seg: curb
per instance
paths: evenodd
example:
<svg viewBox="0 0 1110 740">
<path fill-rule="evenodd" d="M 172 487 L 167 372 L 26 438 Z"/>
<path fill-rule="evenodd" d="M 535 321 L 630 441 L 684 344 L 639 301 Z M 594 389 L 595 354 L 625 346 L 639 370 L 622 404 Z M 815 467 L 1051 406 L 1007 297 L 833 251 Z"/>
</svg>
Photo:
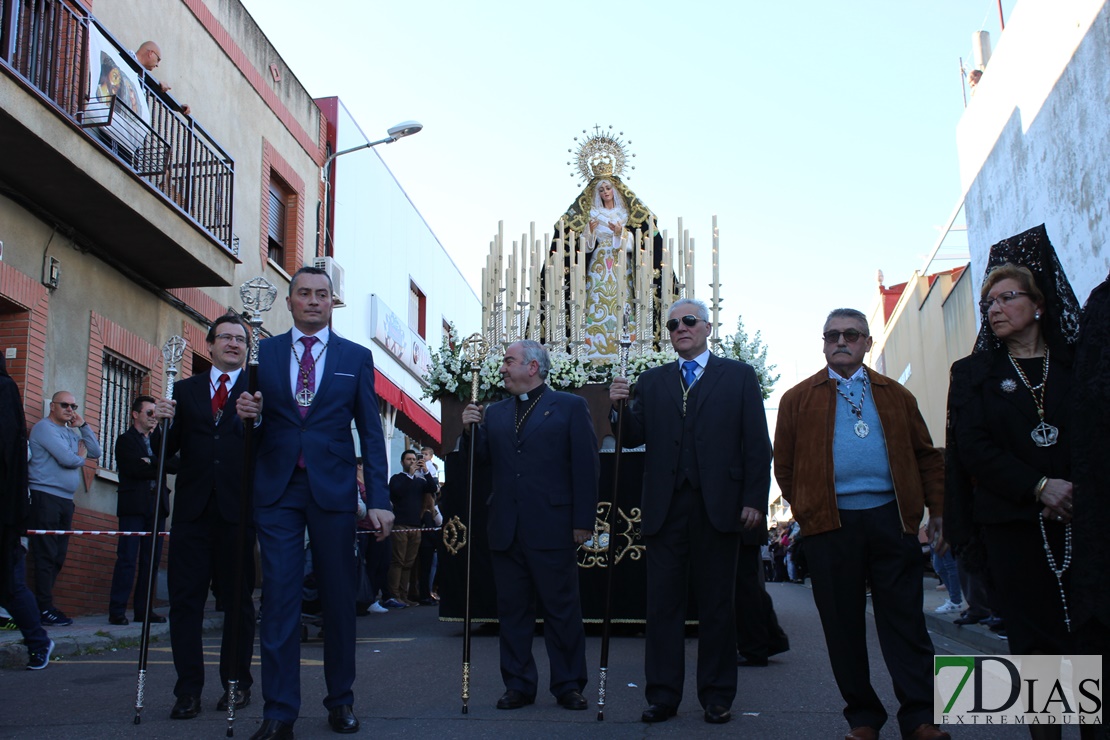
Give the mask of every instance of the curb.
<svg viewBox="0 0 1110 740">
<path fill-rule="evenodd" d="M 136 646 L 141 639 L 143 626 L 140 622 L 120 626 L 108 624 L 107 615 L 75 617 L 72 626 L 46 628 L 49 636 L 55 643 L 52 662 L 62 658 L 107 651 L 115 648 Z M 22 641 L 22 634 L 16 630 L 0 632 L 0 669 L 25 669 L 28 658 L 27 650 Z M 207 632 L 221 629 L 223 624 L 223 614 L 209 611 L 202 622 L 202 631 Z M 150 625 L 151 644 L 169 640 L 169 622 Z"/>
</svg>

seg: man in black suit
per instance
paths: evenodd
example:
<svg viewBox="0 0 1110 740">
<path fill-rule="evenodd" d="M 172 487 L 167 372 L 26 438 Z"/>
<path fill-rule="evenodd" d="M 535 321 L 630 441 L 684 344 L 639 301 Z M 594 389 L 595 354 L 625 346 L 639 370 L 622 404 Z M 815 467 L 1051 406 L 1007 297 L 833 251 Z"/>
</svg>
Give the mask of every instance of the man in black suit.
<svg viewBox="0 0 1110 740">
<path fill-rule="evenodd" d="M 599 462 L 597 441 L 585 399 L 550 389 L 545 382 L 551 363 L 546 349 L 536 341 L 524 340 L 509 345 L 500 369 L 504 387 L 513 397 L 488 406 L 483 424 L 481 408 L 471 403 L 463 411 L 462 420 L 476 436 L 475 449 L 479 461 L 492 464 L 492 491 L 488 500 L 488 536 L 496 587 L 500 637 L 501 672 L 507 690 L 497 703 L 497 709 L 515 709 L 534 703 L 538 683 L 537 668 L 531 652 L 537 601 L 543 606 L 544 636 L 550 663 L 550 691 L 564 709 L 585 710 L 588 705 L 581 692 L 586 685 L 585 636 L 582 622 L 576 551 L 590 536 L 596 520 Z"/>
<path fill-rule="evenodd" d="M 675 715 L 682 698 L 684 671 L 684 630 L 688 589 L 692 578 L 699 623 L 697 690 L 706 723 L 728 723 L 737 685 L 734 591 L 740 532 L 764 526 L 770 483 L 771 449 L 760 387 L 754 369 L 744 363 L 711 355 L 707 342 L 712 330 L 704 302 L 683 298 L 672 305 L 666 326 L 680 361 L 650 369 L 639 376 L 632 394 L 625 378 L 615 378 L 609 393 L 613 403 L 629 398 L 621 443 L 627 448 L 647 443 L 642 501 L 642 531 L 647 549 L 647 597 L 645 661 L 647 709 L 641 714 L 644 722 L 662 722 Z"/>
<path fill-rule="evenodd" d="M 117 438 L 115 451 L 119 475 L 117 509 L 120 531 L 162 532 L 169 510 L 169 489 L 164 480 L 156 482 L 158 467 L 157 452 L 160 448 L 161 430 L 157 428 L 162 410 L 151 395 L 139 395 L 131 406 L 132 426 Z M 154 562 L 161 562 L 162 536 L 119 536 L 110 593 L 109 620 L 111 624 L 127 624 L 126 607 L 134 585 L 134 620 L 142 623 L 148 616 L 152 623 L 164 623 L 167 618 L 156 613 L 144 614 L 149 576 L 152 539 L 155 547 Z M 157 522 L 154 516 L 156 494 L 161 497 Z M 174 472 L 174 466 L 166 465 L 164 474 Z M 136 559 L 138 559 L 138 580 L 135 584 Z M 162 400 L 163 407 L 169 402 Z"/>
<path fill-rule="evenodd" d="M 174 719 L 191 719 L 199 713 L 205 676 L 202 636 L 203 619 L 213 565 L 223 573 L 216 583 L 218 596 L 225 609 L 219 671 L 224 691 L 216 709 L 226 711 L 229 698 L 226 687 L 234 665 L 239 682 L 235 702 L 238 709 L 250 703 L 252 680 L 250 665 L 256 626 L 252 596 L 255 579 L 254 556 L 255 531 L 248 507 L 245 539 L 239 540 L 243 460 L 242 426 L 235 423 L 234 399 L 248 387 L 243 367 L 250 346 L 249 329 L 241 317 L 230 312 L 216 319 L 207 335 L 208 352 L 213 364 L 208 371 L 175 384 L 176 415 L 167 440 L 169 454 L 180 453 L 169 554 L 170 637 L 177 680 L 174 690 L 176 701 L 170 715 Z M 242 590 L 233 594 L 236 562 L 241 559 L 244 565 Z M 238 598 L 241 614 L 238 635 L 232 635 L 232 608 Z"/>
</svg>

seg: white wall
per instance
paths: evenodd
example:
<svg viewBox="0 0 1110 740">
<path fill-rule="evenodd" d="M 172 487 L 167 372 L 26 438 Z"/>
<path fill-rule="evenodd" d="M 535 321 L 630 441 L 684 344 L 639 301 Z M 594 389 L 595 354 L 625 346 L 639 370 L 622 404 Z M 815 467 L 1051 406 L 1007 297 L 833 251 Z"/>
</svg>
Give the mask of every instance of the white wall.
<svg viewBox="0 0 1110 740">
<path fill-rule="evenodd" d="M 1081 303 L 1110 270 L 1110 7 L 1105 0 L 1021 0 L 1007 23 L 976 92 L 957 128 L 962 183 L 967 193 L 965 201 L 975 296 L 978 292 L 991 244 L 1043 223 Z"/>
<path fill-rule="evenodd" d="M 440 406 L 421 398 L 422 384 L 390 354 L 373 342 L 370 295 L 377 295 L 397 315 L 407 321 L 410 278 L 427 297 L 426 340 L 430 352 L 441 349 L 443 320 L 454 322 L 462 337 L 477 330 L 481 319 L 481 303 L 426 222 L 375 150 L 350 153 L 336 159 L 334 257 L 345 270 L 345 307 L 335 310 L 333 325 L 343 336 L 373 348 L 377 368 L 439 420 Z M 337 131 L 337 151 L 381 138 L 385 134 L 365 136 L 340 101 Z M 388 146 L 420 146 L 419 134 Z"/>
</svg>

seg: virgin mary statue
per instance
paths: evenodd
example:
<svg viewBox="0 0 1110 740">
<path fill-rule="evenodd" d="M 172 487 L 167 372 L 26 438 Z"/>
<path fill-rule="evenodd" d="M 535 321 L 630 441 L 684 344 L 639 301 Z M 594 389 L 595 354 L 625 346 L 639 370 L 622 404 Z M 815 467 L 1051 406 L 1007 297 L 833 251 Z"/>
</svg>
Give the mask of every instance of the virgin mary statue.
<svg viewBox="0 0 1110 740">
<path fill-rule="evenodd" d="M 645 238 L 650 225 L 654 223 L 654 215 L 604 162 L 591 169 L 594 175 L 560 221 L 566 230 L 585 236 L 587 253 L 585 323 L 585 357 L 594 362 L 616 362 L 618 358 L 620 334 L 627 330 L 635 342 L 638 328 L 633 318 L 635 313 L 629 305 L 618 306 L 618 280 L 626 280 L 628 301 L 637 300 L 632 279 L 634 236 L 637 228 Z M 653 234 L 653 261 L 657 266 L 661 255 L 661 237 Z M 626 254 L 624 275 L 618 275 L 618 254 L 623 249 Z M 627 329 L 624 321 L 626 313 L 628 317 Z"/>
</svg>

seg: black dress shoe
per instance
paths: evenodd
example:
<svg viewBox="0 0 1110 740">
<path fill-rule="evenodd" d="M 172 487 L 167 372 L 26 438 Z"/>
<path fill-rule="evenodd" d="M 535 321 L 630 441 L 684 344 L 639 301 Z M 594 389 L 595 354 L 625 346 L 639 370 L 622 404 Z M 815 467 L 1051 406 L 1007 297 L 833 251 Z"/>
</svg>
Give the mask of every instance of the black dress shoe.
<svg viewBox="0 0 1110 740">
<path fill-rule="evenodd" d="M 646 723 L 654 723 L 666 721 L 668 719 L 675 716 L 677 712 L 676 708 L 660 704 L 652 704 L 642 713 L 641 720 Z"/>
<path fill-rule="evenodd" d="M 738 654 L 737 659 L 737 667 L 766 667 L 770 664 L 767 658 L 750 658 L 741 654 Z"/>
<path fill-rule="evenodd" d="M 580 692 L 572 689 L 565 692 L 558 697 L 557 701 L 560 706 L 566 709 L 575 710 L 584 710 L 588 708 L 588 702 Z"/>
<path fill-rule="evenodd" d="M 328 724 L 334 732 L 342 734 L 349 734 L 357 732 L 360 726 L 359 720 L 354 715 L 351 705 L 340 705 L 329 710 L 328 719 Z"/>
<path fill-rule="evenodd" d="M 153 612 L 148 619 L 151 624 L 157 624 L 166 623 L 167 621 L 166 617 Z M 134 621 L 140 623 L 148 620 L 143 617 L 136 615 Z"/>
<path fill-rule="evenodd" d="M 731 721 L 731 714 L 729 709 L 721 705 L 710 704 L 705 708 L 704 715 L 705 722 L 713 724 L 723 724 Z"/>
<path fill-rule="evenodd" d="M 109 615 L 108 620 L 109 624 L 113 625 L 122 626 L 129 624 L 129 621 L 125 616 L 121 615 Z"/>
<path fill-rule="evenodd" d="M 508 689 L 498 701 L 496 705 L 497 709 L 508 710 L 517 709 L 534 703 L 535 697 L 526 695 L 522 692 L 514 689 Z"/>
<path fill-rule="evenodd" d="M 269 719 L 264 719 L 258 730 L 251 736 L 250 740 L 294 740 L 293 725 L 279 720 Z"/>
<path fill-rule="evenodd" d="M 175 720 L 186 719 L 191 719 L 197 716 L 201 710 L 201 703 L 199 697 L 188 695 L 183 695 L 178 697 L 171 711 L 170 717 Z"/>
<path fill-rule="evenodd" d="M 238 689 L 234 692 L 236 696 L 234 705 L 236 710 L 244 708 L 250 704 L 251 697 L 251 693 L 249 689 Z M 228 693 L 226 690 L 220 699 L 217 703 L 216 707 L 218 711 L 227 711 L 228 707 Z"/>
</svg>

